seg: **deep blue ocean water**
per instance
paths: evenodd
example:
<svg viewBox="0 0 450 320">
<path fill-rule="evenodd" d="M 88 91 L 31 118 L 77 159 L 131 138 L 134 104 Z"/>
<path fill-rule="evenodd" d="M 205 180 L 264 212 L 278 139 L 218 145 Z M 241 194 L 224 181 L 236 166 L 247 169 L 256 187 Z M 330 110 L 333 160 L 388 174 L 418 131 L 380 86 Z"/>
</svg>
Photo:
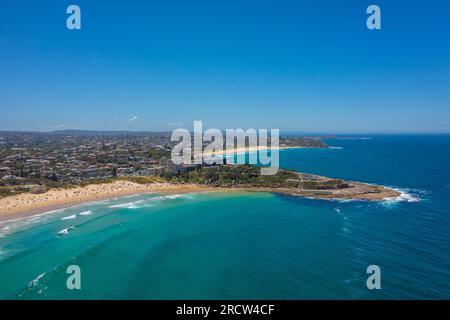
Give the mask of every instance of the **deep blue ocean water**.
<svg viewBox="0 0 450 320">
<path fill-rule="evenodd" d="M 326 141 L 336 149 L 291 149 L 280 152 L 282 167 L 301 171 L 395 187 L 405 192 L 402 201 L 371 202 L 357 201 L 346 202 L 314 200 L 264 193 L 209 193 L 166 196 L 143 195 L 87 204 L 39 216 L 0 224 L 0 299 L 74 299 L 289 299 L 450 299 L 450 135 L 369 135 L 364 137 L 349 136 Z M 81 290 L 68 290 L 66 285 L 68 265 L 78 265 L 81 270 Z M 366 267 L 377 264 L 381 269 L 381 290 L 368 290 Z"/>
</svg>

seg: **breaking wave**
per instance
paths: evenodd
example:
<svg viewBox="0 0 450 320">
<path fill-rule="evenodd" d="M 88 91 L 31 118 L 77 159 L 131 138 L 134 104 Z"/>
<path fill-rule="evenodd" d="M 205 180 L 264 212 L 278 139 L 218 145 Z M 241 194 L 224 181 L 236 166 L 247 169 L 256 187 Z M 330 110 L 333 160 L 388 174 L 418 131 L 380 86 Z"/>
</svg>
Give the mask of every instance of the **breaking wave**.
<svg viewBox="0 0 450 320">
<path fill-rule="evenodd" d="M 36 287 L 39 283 L 40 280 L 44 277 L 46 273 L 45 272 L 41 274 L 36 277 L 36 278 L 29 282 L 28 287 Z"/>
<path fill-rule="evenodd" d="M 108 206 L 108 208 L 117 208 L 136 209 L 148 207 L 152 206 L 157 202 L 168 200 L 172 200 L 180 198 L 184 198 L 191 199 L 192 197 L 191 195 L 185 194 L 176 194 L 172 195 L 169 195 L 152 197 L 144 200 L 139 200 L 137 201 L 118 204 Z"/>
<path fill-rule="evenodd" d="M 421 201 L 421 199 L 418 195 L 414 194 L 411 193 L 412 189 L 408 189 L 390 188 L 400 193 L 400 195 L 396 197 L 385 198 L 383 201 L 384 206 L 385 205 L 389 205 L 395 203 L 402 202 L 406 202 L 410 203 L 417 202 Z M 414 190 L 417 192 L 422 193 L 418 190 Z"/>
<path fill-rule="evenodd" d="M 73 226 L 66 228 L 59 231 L 58 234 L 61 235 L 65 235 L 69 234 L 70 231 L 76 228 Z"/>
<path fill-rule="evenodd" d="M 120 208 L 135 209 L 140 207 L 137 204 L 144 202 L 144 200 L 141 200 L 133 202 L 119 204 L 108 206 L 108 208 Z"/>
<path fill-rule="evenodd" d="M 61 220 L 68 220 L 75 219 L 76 218 L 76 214 L 75 214 L 61 218 Z"/>
</svg>

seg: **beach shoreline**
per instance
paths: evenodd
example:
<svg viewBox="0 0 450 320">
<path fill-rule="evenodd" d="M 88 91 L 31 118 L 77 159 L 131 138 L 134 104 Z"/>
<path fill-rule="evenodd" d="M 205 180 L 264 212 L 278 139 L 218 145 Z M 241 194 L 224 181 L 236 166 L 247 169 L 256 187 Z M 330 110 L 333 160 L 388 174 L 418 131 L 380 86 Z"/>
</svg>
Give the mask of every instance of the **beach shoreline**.
<svg viewBox="0 0 450 320">
<path fill-rule="evenodd" d="M 232 186 L 227 187 L 207 186 L 192 184 L 161 183 L 141 184 L 134 182 L 120 180 L 109 183 L 95 184 L 67 189 L 53 189 L 41 194 L 33 194 L 27 193 L 0 198 L 0 221 L 5 221 L 29 217 L 88 203 L 114 199 L 123 197 L 146 194 L 173 194 L 207 192 L 267 192 L 320 200 L 352 200 L 383 201 L 399 197 L 400 193 L 394 189 L 357 182 L 352 182 L 351 188 L 344 190 L 338 190 L 329 194 L 323 194 L 313 190 L 305 190 L 289 188 L 276 187 Z M 378 192 L 374 192 L 373 188 L 377 188 Z"/>
<path fill-rule="evenodd" d="M 184 193 L 211 192 L 230 191 L 223 188 L 219 188 L 189 184 L 157 183 L 147 184 L 142 184 L 126 181 L 114 181 L 116 182 L 91 185 L 67 189 L 53 189 L 41 194 L 34 194 L 26 193 L 0 198 L 0 221 L 3 221 L 24 218 L 49 212 L 68 208 L 79 205 L 129 196 L 145 194 L 175 194 Z"/>
<path fill-rule="evenodd" d="M 223 151 L 219 152 L 205 152 L 201 154 L 204 156 L 215 156 L 226 155 L 241 154 L 254 152 L 272 150 L 276 150 L 281 151 L 279 150 L 296 149 L 306 149 L 327 148 L 331 148 L 329 147 L 316 147 L 294 146 L 281 146 L 277 147 L 265 146 L 258 146 L 254 147 L 249 147 L 235 148 L 231 150 L 225 149 Z"/>
</svg>

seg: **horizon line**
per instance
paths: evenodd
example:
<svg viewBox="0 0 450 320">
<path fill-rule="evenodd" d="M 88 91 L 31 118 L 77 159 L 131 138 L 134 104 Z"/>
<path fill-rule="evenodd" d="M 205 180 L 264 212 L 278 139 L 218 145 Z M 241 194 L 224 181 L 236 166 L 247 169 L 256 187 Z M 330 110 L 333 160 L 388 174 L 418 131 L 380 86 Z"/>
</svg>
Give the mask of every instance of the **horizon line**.
<svg viewBox="0 0 450 320">
<path fill-rule="evenodd" d="M 378 131 L 380 132 L 372 131 L 309 131 L 287 130 L 280 130 L 280 134 L 294 134 L 301 135 L 299 134 L 310 135 L 379 135 L 397 135 L 401 134 L 410 135 L 418 134 L 423 135 L 441 135 L 450 134 L 450 131 Z M 137 130 L 115 129 L 102 130 L 94 129 L 71 129 L 49 130 L 18 130 L 0 129 L 0 133 L 33 133 L 42 134 L 72 132 L 79 132 L 106 133 L 110 132 L 125 133 L 168 133 L 174 130 Z M 221 131 L 225 131 L 227 129 L 220 129 Z M 237 130 L 242 128 L 233 128 Z"/>
</svg>

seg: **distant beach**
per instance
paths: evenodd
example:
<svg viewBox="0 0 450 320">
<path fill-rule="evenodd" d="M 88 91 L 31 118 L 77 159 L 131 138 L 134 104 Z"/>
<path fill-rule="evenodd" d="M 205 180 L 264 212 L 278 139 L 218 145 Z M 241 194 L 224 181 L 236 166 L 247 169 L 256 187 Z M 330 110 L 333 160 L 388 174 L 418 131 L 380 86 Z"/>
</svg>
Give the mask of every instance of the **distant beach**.
<svg viewBox="0 0 450 320">
<path fill-rule="evenodd" d="M 313 148 L 317 148 L 319 147 L 315 147 L 293 146 L 281 146 L 277 147 L 265 146 L 257 146 L 255 147 L 245 147 L 235 148 L 231 150 L 225 149 L 223 151 L 219 152 L 204 152 L 202 156 L 220 155 L 225 155 L 240 154 L 254 152 L 261 151 L 274 150 L 295 149 Z"/>
</svg>

